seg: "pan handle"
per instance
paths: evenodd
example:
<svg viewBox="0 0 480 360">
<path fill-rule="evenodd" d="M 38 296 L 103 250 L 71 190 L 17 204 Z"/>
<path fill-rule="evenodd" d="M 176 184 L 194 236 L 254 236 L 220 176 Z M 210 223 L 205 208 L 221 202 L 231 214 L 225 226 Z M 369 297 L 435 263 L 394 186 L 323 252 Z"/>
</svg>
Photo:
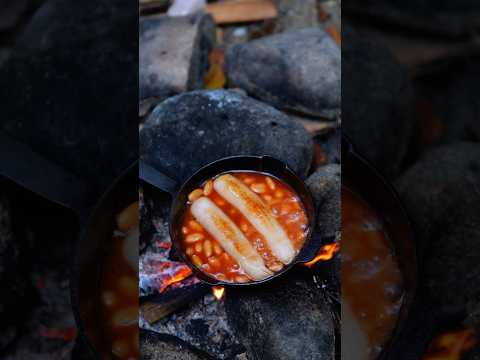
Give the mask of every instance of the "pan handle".
<svg viewBox="0 0 480 360">
<path fill-rule="evenodd" d="M 0 131 L 0 175 L 33 192 L 38 195 L 62 206 L 71 209 L 81 218 L 85 218 L 90 204 L 91 197 L 86 186 L 79 178 L 52 162 L 42 157 L 25 144 L 20 142 L 5 134 Z"/>
<path fill-rule="evenodd" d="M 178 183 L 174 180 L 167 176 L 150 165 L 141 160 L 139 162 L 139 178 L 149 184 L 159 189 L 168 193 L 174 198 L 178 190 Z"/>
</svg>

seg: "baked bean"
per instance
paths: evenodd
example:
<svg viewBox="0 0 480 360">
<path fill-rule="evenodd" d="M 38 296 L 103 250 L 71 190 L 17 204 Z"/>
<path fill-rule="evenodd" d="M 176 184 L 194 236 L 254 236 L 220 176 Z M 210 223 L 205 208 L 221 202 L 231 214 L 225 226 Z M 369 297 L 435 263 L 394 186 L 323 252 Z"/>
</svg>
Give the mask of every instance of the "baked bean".
<svg viewBox="0 0 480 360">
<path fill-rule="evenodd" d="M 241 276 L 236 276 L 235 278 L 235 282 L 241 283 L 245 283 L 250 281 L 250 280 L 247 276 L 239 275 Z"/>
<path fill-rule="evenodd" d="M 188 235 L 185 239 L 185 242 L 191 244 L 189 243 L 194 243 L 199 241 L 203 239 L 204 237 L 204 235 L 202 234 L 196 233 Z"/>
<path fill-rule="evenodd" d="M 212 193 L 213 189 L 213 182 L 214 181 L 210 180 L 205 184 L 203 192 L 205 196 L 209 196 Z"/>
<path fill-rule="evenodd" d="M 188 195 L 188 199 L 191 203 L 192 202 L 196 200 L 202 196 L 203 196 L 203 190 L 201 189 L 197 189 L 193 191 Z"/>
<path fill-rule="evenodd" d="M 250 177 L 245 177 L 243 180 L 244 183 L 248 185 L 252 184 L 254 181 L 254 179 Z"/>
<path fill-rule="evenodd" d="M 192 255 L 191 259 L 194 265 L 198 267 L 201 267 L 203 263 L 202 262 L 201 258 L 198 256 L 194 254 L 195 255 Z"/>
<path fill-rule="evenodd" d="M 244 232 L 248 232 L 249 228 L 249 226 L 246 222 L 242 222 L 240 225 L 240 229 Z"/>
<path fill-rule="evenodd" d="M 189 229 L 185 226 L 183 226 L 182 229 L 182 233 L 185 235 L 189 233 Z"/>
<path fill-rule="evenodd" d="M 195 245 L 195 250 L 198 254 L 199 253 L 203 251 L 203 247 L 202 243 L 198 242 Z"/>
<path fill-rule="evenodd" d="M 269 269 L 275 272 L 278 272 L 282 270 L 283 268 L 283 264 L 278 262 L 268 265 L 267 266 Z"/>
<path fill-rule="evenodd" d="M 284 193 L 280 190 L 276 190 L 274 194 L 276 198 L 282 198 L 284 197 Z"/>
<path fill-rule="evenodd" d="M 272 200 L 273 199 L 271 195 L 264 195 L 263 198 L 267 203 L 270 203 Z"/>
<path fill-rule="evenodd" d="M 223 252 L 223 250 L 219 244 L 215 242 L 213 246 L 214 253 L 217 255 L 221 255 Z"/>
<path fill-rule="evenodd" d="M 214 257 L 210 257 L 208 260 L 208 262 L 211 266 L 215 268 L 219 268 L 221 265 L 221 264 L 219 259 Z"/>
<path fill-rule="evenodd" d="M 224 200 L 217 198 L 215 199 L 214 200 L 214 201 L 217 205 L 221 207 L 225 205 L 226 204 Z"/>
<path fill-rule="evenodd" d="M 218 280 L 223 281 L 227 281 L 227 277 L 223 274 L 219 273 L 221 274 L 216 274 L 216 276 L 215 276 Z"/>
<path fill-rule="evenodd" d="M 265 184 L 261 183 L 255 183 L 250 186 L 251 190 L 257 193 L 265 193 L 267 189 Z"/>
<path fill-rule="evenodd" d="M 192 220 L 188 222 L 189 227 L 196 231 L 203 231 L 203 227 L 196 221 L 194 220 Z"/>
<path fill-rule="evenodd" d="M 209 257 L 212 255 L 212 244 L 210 240 L 206 240 L 204 243 L 204 251 L 206 256 Z"/>
<path fill-rule="evenodd" d="M 188 247 L 186 250 L 186 254 L 190 256 L 194 254 L 195 251 L 193 247 Z"/>
<path fill-rule="evenodd" d="M 274 182 L 270 177 L 266 177 L 266 179 L 265 180 L 267 185 L 272 191 L 276 189 L 276 186 Z"/>
</svg>

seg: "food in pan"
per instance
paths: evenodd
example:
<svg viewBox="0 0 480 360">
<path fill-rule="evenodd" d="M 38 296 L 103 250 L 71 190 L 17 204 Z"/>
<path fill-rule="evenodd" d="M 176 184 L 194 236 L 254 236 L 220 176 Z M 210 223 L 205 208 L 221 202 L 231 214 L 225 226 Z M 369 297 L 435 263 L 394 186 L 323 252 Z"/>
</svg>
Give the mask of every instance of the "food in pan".
<svg viewBox="0 0 480 360">
<path fill-rule="evenodd" d="M 238 179 L 231 175 L 226 174 L 221 176 L 214 181 L 214 189 L 231 204 L 239 210 L 254 227 L 265 239 L 274 256 L 285 264 L 289 264 L 295 256 L 295 250 L 285 231 L 280 225 L 273 215 L 268 206 L 255 192 L 255 186 L 251 189 Z"/>
<path fill-rule="evenodd" d="M 342 348 L 348 349 L 346 355 L 350 352 L 355 356 L 344 359 L 376 359 L 391 336 L 397 321 L 402 301 L 402 276 L 388 237 L 388 233 L 381 216 L 373 209 L 359 196 L 346 188 L 342 188 L 342 295 L 343 299 L 342 316 L 343 321 L 342 336 Z"/>
<path fill-rule="evenodd" d="M 189 194 L 187 208 L 183 221 L 182 234 L 182 248 L 195 266 L 205 273 L 221 281 L 240 283 L 263 280 L 272 276 L 291 263 L 303 246 L 308 231 L 308 220 L 300 198 L 288 185 L 269 175 L 255 172 L 233 172 L 220 175 L 207 181 Z"/>
<path fill-rule="evenodd" d="M 106 343 L 103 358 L 108 359 L 112 358 L 129 360 L 140 359 L 139 348 L 138 313 L 139 309 L 138 296 L 138 231 L 139 227 L 138 212 L 138 202 L 132 204 L 117 215 L 117 227 L 113 234 L 112 251 L 107 257 L 102 279 L 101 300 L 101 309 L 102 322 L 105 326 L 105 337 Z"/>
<path fill-rule="evenodd" d="M 253 246 L 229 217 L 210 200 L 205 197 L 201 197 L 192 204 L 191 210 L 193 215 L 205 229 L 205 230 L 211 234 L 220 245 L 240 266 L 250 278 L 257 280 L 261 280 L 273 274 L 266 267 L 262 258 L 256 251 Z M 206 253 L 212 255 L 214 251 L 205 249 Z"/>
</svg>

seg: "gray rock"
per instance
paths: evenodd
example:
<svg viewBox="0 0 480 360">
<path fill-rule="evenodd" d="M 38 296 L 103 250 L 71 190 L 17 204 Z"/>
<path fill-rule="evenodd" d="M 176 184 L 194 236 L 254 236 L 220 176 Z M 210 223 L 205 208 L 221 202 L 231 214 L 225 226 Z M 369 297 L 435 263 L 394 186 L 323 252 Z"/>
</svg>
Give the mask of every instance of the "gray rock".
<svg viewBox="0 0 480 360">
<path fill-rule="evenodd" d="M 269 36 L 243 44 L 234 45 L 228 48 L 226 54 L 226 65 L 228 81 L 232 87 L 239 87 L 244 89 L 251 95 L 282 109 L 298 111 L 310 116 L 333 118 L 339 113 L 341 104 L 341 50 L 329 35 L 319 28 L 315 27 Z"/>
<path fill-rule="evenodd" d="M 343 32 L 342 61 L 343 76 L 349 84 L 343 88 L 342 100 L 343 110 L 342 129 L 354 144 L 358 152 L 370 161 L 388 178 L 394 178 L 400 170 L 409 144 L 413 128 L 413 119 L 411 115 L 411 92 L 407 74 L 401 66 L 397 64 L 390 52 L 376 43 L 371 42 L 367 37 L 355 32 L 349 26 L 344 26 Z"/>
<path fill-rule="evenodd" d="M 196 91 L 180 95 L 169 99 L 157 106 L 146 120 L 140 133 L 140 155 L 144 160 L 178 181 L 184 181 L 198 168 L 220 158 L 235 155 L 271 155 L 284 161 L 302 177 L 306 177 L 312 158 L 312 140 L 303 127 L 272 107 L 232 91 L 216 90 L 214 91 Z"/>
<path fill-rule="evenodd" d="M 433 246 L 438 242 L 435 234 L 443 230 L 443 226 L 448 219 L 455 218 L 459 214 L 468 213 L 470 206 L 467 201 L 472 198 L 478 198 L 480 190 L 480 144 L 466 142 L 436 148 L 424 154 L 421 159 L 398 179 L 395 185 L 398 191 L 416 230 L 418 247 L 421 255 L 426 248 Z"/>
<path fill-rule="evenodd" d="M 330 237 L 334 237 L 340 233 L 341 227 L 341 167 L 337 164 L 332 164 L 321 167 L 317 170 L 308 178 L 306 182 L 314 198 L 316 204 L 317 220 L 314 236 L 319 236 L 323 238 Z"/>
<path fill-rule="evenodd" d="M 138 34 L 130 30 L 136 28 L 138 20 L 138 4 L 122 0 L 87 0 L 80 2 L 68 2 L 61 0 L 46 1 L 35 15 L 8 61 L 0 69 L 0 81 L 10 86 L 0 88 L 0 96 L 3 100 L 1 130 L 26 143 L 43 156 L 90 182 L 96 188 L 105 189 L 138 155 L 137 117 L 138 104 L 130 99 L 137 98 L 138 76 L 134 70 L 138 65 Z"/>
<path fill-rule="evenodd" d="M 439 310 L 442 316 L 461 314 L 466 312 L 468 304 L 480 298 L 480 249 L 480 192 L 476 193 L 473 187 L 471 197 L 463 199 L 462 203 L 454 205 L 455 212 L 450 208 L 446 217 L 438 224 L 435 232 L 433 233 L 429 248 L 429 252 L 424 265 L 424 280 L 421 286 L 426 288 L 427 295 L 432 305 Z"/>
<path fill-rule="evenodd" d="M 334 349 L 335 339 L 334 322 L 330 307 L 326 303 L 321 291 L 308 281 L 297 279 L 289 273 L 288 278 L 283 278 L 258 288 L 230 289 L 226 295 L 226 305 L 229 321 L 247 350 L 247 356 L 249 360 L 296 360 L 300 359 L 311 360 L 334 360 Z"/>
<path fill-rule="evenodd" d="M 160 16 L 140 18 L 139 83 L 139 98 L 144 99 L 154 97 L 163 99 L 189 90 L 200 89 L 203 85 L 204 74 L 208 69 L 208 55 L 215 42 L 215 26 L 211 16 L 203 14 L 196 14 L 189 17 L 176 17 Z"/>
<path fill-rule="evenodd" d="M 173 337 L 163 336 L 147 330 L 140 330 L 140 351 L 142 360 L 211 360 L 211 358 L 201 354 L 197 351 L 194 350 L 184 343 L 179 340 L 177 340 Z"/>
<path fill-rule="evenodd" d="M 290 31 L 318 25 L 319 21 L 318 22 L 317 0 L 305 0 L 301 1 L 295 0 L 274 0 L 279 13 L 278 17 L 275 24 L 275 31 L 277 32 Z"/>
</svg>

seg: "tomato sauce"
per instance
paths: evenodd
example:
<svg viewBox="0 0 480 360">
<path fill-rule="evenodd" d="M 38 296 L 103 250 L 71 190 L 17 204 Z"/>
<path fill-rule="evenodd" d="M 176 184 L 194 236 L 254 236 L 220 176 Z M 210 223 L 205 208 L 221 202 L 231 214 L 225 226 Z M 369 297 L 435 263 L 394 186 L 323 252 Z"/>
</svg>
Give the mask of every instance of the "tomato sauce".
<svg viewBox="0 0 480 360">
<path fill-rule="evenodd" d="M 402 277 L 388 238 L 388 234 L 382 220 L 381 216 L 357 195 L 346 188 L 342 188 L 342 293 L 343 299 L 350 307 L 355 317 L 366 336 L 368 344 L 367 354 L 369 359 L 376 359 L 390 337 L 397 321 L 402 299 Z"/>
<path fill-rule="evenodd" d="M 270 209 L 272 214 L 285 231 L 297 252 L 303 247 L 306 236 L 308 221 L 304 208 L 297 194 L 287 185 L 275 178 L 261 173 L 249 172 L 234 172 L 229 173 L 240 180 L 259 196 Z M 220 245 L 194 218 L 191 212 L 192 201 L 190 200 L 184 217 L 182 230 L 183 236 L 182 240 L 183 250 L 195 265 L 203 271 L 221 281 L 238 282 L 247 282 L 251 281 L 233 258 L 228 255 Z M 211 186 L 212 179 L 202 184 L 202 189 L 198 189 L 192 192 L 193 197 L 206 196 L 216 204 L 234 223 L 243 233 L 263 259 L 265 264 L 271 271 L 278 272 L 285 266 L 275 258 L 267 244 L 264 237 L 259 233 L 240 211 L 218 194 Z"/>
<path fill-rule="evenodd" d="M 140 359 L 139 350 L 139 340 L 138 319 L 139 305 L 138 276 L 136 272 L 128 262 L 123 251 L 126 239 L 122 236 L 113 235 L 112 253 L 108 256 L 103 273 L 101 299 L 101 309 L 102 323 L 105 324 L 105 329 L 107 345 L 106 344 L 102 359 L 112 359 L 112 354 L 115 355 L 115 359 L 130 360 Z"/>
</svg>

